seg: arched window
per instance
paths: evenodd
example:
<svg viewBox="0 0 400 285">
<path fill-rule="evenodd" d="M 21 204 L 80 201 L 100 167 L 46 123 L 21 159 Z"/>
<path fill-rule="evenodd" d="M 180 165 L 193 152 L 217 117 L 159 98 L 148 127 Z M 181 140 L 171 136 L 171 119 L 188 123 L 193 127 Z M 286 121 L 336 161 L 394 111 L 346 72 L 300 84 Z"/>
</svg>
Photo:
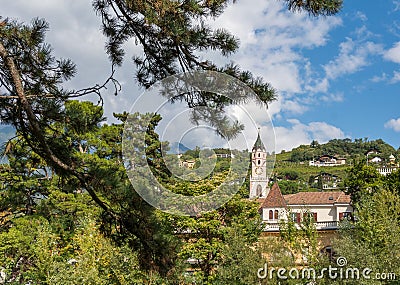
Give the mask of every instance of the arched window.
<svg viewBox="0 0 400 285">
<path fill-rule="evenodd" d="M 258 157 L 262 156 L 260 155 L 262 154 L 258 153 Z"/>
<path fill-rule="evenodd" d="M 256 190 L 256 196 L 258 197 L 262 196 L 262 186 L 259 184 L 258 183 Z"/>
<path fill-rule="evenodd" d="M 269 210 L 269 220 L 273 220 L 273 210 Z"/>
<path fill-rule="evenodd" d="M 261 163 L 261 160 L 258 160 L 258 165 L 262 164 Z"/>
<path fill-rule="evenodd" d="M 278 217 L 279 211 L 277 210 L 276 209 L 274 215 L 275 213 L 274 218 L 274 219 L 278 220 Z"/>
</svg>

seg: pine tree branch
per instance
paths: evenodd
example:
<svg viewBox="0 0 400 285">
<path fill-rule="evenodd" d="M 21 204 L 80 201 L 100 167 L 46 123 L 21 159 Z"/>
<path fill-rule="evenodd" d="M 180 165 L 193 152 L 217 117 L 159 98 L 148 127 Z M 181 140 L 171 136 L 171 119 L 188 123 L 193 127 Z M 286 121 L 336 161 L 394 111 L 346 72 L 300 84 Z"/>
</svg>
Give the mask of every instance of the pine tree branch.
<svg viewBox="0 0 400 285">
<path fill-rule="evenodd" d="M 76 171 L 72 166 L 68 165 L 59 159 L 53 152 L 47 142 L 40 127 L 39 123 L 26 96 L 20 74 L 12 57 L 8 53 L 3 44 L 0 41 L 0 56 L 3 60 L 9 70 L 16 94 L 17 99 L 20 103 L 22 108 L 25 113 L 29 123 L 28 127 L 36 140 L 40 143 L 41 149 L 45 156 L 50 160 L 51 164 L 55 165 L 61 169 L 75 176 L 86 189 L 96 203 L 105 211 L 115 217 L 115 214 L 111 210 L 96 194 L 90 185 L 86 181 L 86 177 L 82 174 Z M 22 117 L 22 111 L 19 116 Z M 25 136 L 26 132 L 24 132 Z"/>
<path fill-rule="evenodd" d="M 21 105 L 26 113 L 28 120 L 30 124 L 29 126 L 31 131 L 41 144 L 46 155 L 49 158 L 58 166 L 63 169 L 67 171 L 71 171 L 74 169 L 62 162 L 59 158 L 55 156 L 44 137 L 36 117 L 26 96 L 20 75 L 15 63 L 12 57 L 8 55 L 7 51 L 2 43 L 0 43 L 0 55 L 5 63 L 9 71 L 13 81 L 16 93 Z"/>
</svg>

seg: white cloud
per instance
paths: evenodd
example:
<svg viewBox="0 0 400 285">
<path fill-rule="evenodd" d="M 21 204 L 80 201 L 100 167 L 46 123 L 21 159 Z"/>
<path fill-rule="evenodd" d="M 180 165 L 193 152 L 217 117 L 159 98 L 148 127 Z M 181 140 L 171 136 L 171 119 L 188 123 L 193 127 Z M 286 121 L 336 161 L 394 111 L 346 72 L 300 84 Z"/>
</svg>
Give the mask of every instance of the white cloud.
<svg viewBox="0 0 400 285">
<path fill-rule="evenodd" d="M 385 81 L 387 81 L 388 77 L 389 76 L 385 73 L 380 74 L 382 75 L 376 75 L 373 77 L 371 79 L 372 82 L 377 83 Z"/>
<path fill-rule="evenodd" d="M 400 118 L 396 119 L 392 119 L 387 122 L 384 124 L 385 128 L 393 129 L 394 131 L 399 132 L 400 132 Z"/>
<path fill-rule="evenodd" d="M 316 140 L 321 143 L 324 143 L 330 140 L 335 138 L 340 139 L 346 137 L 344 133 L 341 129 L 329 124 L 325 122 L 311 122 L 308 124 L 302 124 L 299 120 L 295 119 L 290 119 L 286 120 L 292 125 L 289 127 L 285 127 L 279 126 L 275 127 L 276 139 L 276 148 L 278 152 L 282 150 L 290 150 L 295 147 L 301 144 L 309 144 L 312 140 Z"/>
<path fill-rule="evenodd" d="M 303 13 L 292 13 L 287 11 L 284 3 L 277 1 L 271 1 L 255 0 L 250 7 L 245 1 L 239 1 L 233 5 L 228 6 L 226 10 L 212 25 L 216 27 L 223 27 L 239 38 L 241 44 L 237 53 L 233 55 L 233 59 L 244 69 L 250 70 L 255 74 L 261 76 L 278 91 L 278 100 L 270 104 L 269 109 L 270 115 L 275 119 L 279 119 L 286 114 L 297 115 L 302 114 L 308 110 L 310 106 L 316 103 L 315 99 L 311 100 L 309 92 L 308 83 L 314 75 L 312 73 L 311 62 L 303 54 L 304 50 L 324 46 L 329 40 L 330 31 L 341 25 L 343 21 L 338 17 L 323 17 L 315 18 Z M 319 90 L 327 92 L 329 85 L 328 80 L 324 80 L 313 87 L 315 92 Z M 220 61 L 220 56 L 213 54 Z"/>
<path fill-rule="evenodd" d="M 393 73 L 393 77 L 391 78 L 390 83 L 394 84 L 395 83 L 400 82 L 400 71 L 394 71 Z"/>
<path fill-rule="evenodd" d="M 400 1 L 393 1 L 393 4 L 395 7 L 393 11 L 395 12 L 400 10 Z"/>
<path fill-rule="evenodd" d="M 345 95 L 343 92 L 330 92 L 330 88 L 333 82 L 339 78 L 347 75 L 354 74 L 358 72 L 367 66 L 372 64 L 372 60 L 374 56 L 383 54 L 383 46 L 368 39 L 375 37 L 375 35 L 369 31 L 365 25 L 363 25 L 353 31 L 354 38 L 347 37 L 339 44 L 337 56 L 327 62 L 326 64 L 322 65 L 322 74 L 317 71 L 311 63 L 306 63 L 305 68 L 306 79 L 303 88 L 308 95 L 303 101 L 310 101 L 309 105 L 314 105 L 320 102 L 340 102 L 344 101 Z M 358 13 L 357 17 L 365 20 L 363 13 Z M 372 80 L 378 83 L 381 79 L 375 76 Z"/>
<path fill-rule="evenodd" d="M 384 56 L 384 59 L 397 63 L 400 63 L 400 42 L 398 42 L 394 44 L 393 47 L 386 51 L 385 52 L 383 58 Z"/>
<path fill-rule="evenodd" d="M 338 93 L 332 93 L 325 95 L 319 98 L 323 101 L 328 102 L 343 102 L 344 98 L 344 94 L 340 92 Z"/>
<path fill-rule="evenodd" d="M 378 44 L 372 42 L 358 43 L 354 41 L 350 38 L 345 39 L 347 40 L 340 44 L 340 51 L 338 56 L 323 67 L 325 71 L 328 79 L 335 79 L 341 76 L 354 73 L 358 71 L 369 64 L 369 56 L 378 54 L 382 52 L 382 46 Z"/>
<path fill-rule="evenodd" d="M 223 14 L 212 25 L 225 28 L 240 38 L 241 46 L 237 54 L 232 57 L 244 68 L 252 71 L 269 82 L 280 92 L 303 93 L 303 83 L 306 79 L 302 69 L 307 64 L 307 60 L 302 54 L 301 49 L 312 49 L 326 44 L 329 38 L 329 31 L 342 24 L 340 17 L 326 17 L 314 18 L 302 13 L 289 13 L 283 2 L 256 0 L 250 5 L 243 0 L 229 6 Z"/>
<path fill-rule="evenodd" d="M 359 10 L 356 14 L 356 18 L 358 18 L 362 21 L 364 22 L 368 20 L 367 16 L 362 12 L 360 11 Z"/>
<path fill-rule="evenodd" d="M 293 114 L 302 114 L 309 109 L 308 108 L 308 107 L 302 104 L 297 100 L 285 100 L 283 103 L 282 107 L 283 111 L 288 111 Z"/>
<path fill-rule="evenodd" d="M 383 73 L 380 75 L 379 76 L 377 75 L 371 78 L 371 81 L 375 83 L 384 82 L 388 83 L 393 84 L 400 82 L 400 71 L 395 71 L 397 70 L 393 71 L 392 75 L 386 74 L 388 73 Z"/>
<path fill-rule="evenodd" d="M 309 81 L 305 86 L 305 90 L 308 91 L 309 91 L 314 94 L 317 93 L 324 93 L 328 92 L 329 86 L 329 82 L 328 78 L 325 77 L 325 78 L 314 80 L 309 80 Z"/>
<path fill-rule="evenodd" d="M 261 76 L 279 91 L 279 99 L 271 104 L 268 111 L 272 118 L 282 118 L 283 114 L 297 115 L 306 112 L 312 102 L 307 98 L 300 97 L 313 88 L 305 84 L 314 76 L 309 59 L 304 57 L 303 50 L 324 46 L 329 40 L 329 32 L 342 24 L 342 20 L 337 16 L 313 18 L 303 13 L 289 13 L 281 1 L 254 0 L 250 6 L 244 0 L 228 6 L 226 10 L 212 25 L 225 28 L 240 39 L 241 47 L 232 58 L 245 69 L 250 70 L 255 74 Z M 110 66 L 104 51 L 104 38 L 99 29 L 100 21 L 91 8 L 90 1 L 58 1 L 50 0 L 34 1 L 14 0 L 2 6 L 2 14 L 19 18 L 27 22 L 35 16 L 44 17 L 51 24 L 47 39 L 52 45 L 57 56 L 71 58 L 78 66 L 78 76 L 67 86 L 75 88 L 86 87 L 91 84 L 101 82 L 108 74 Z M 298 121 L 291 121 L 291 128 L 277 127 L 277 140 L 283 148 L 293 147 L 301 143 L 308 143 L 313 139 L 323 140 L 343 135 L 339 129 L 322 122 L 316 122 L 304 125 Z M 113 112 L 129 111 L 130 107 L 134 100 L 141 92 L 133 78 L 134 68 L 128 57 L 126 64 L 118 71 L 118 77 L 124 84 L 122 93 L 116 97 L 111 94 L 104 96 L 105 115 L 110 119 Z M 315 84 L 313 91 L 327 93 L 329 86 L 329 80 L 324 78 Z M 258 111 L 254 106 L 252 115 L 258 120 L 270 121 L 264 113 Z M 227 61 L 215 52 L 206 53 L 219 63 Z M 335 96 L 340 99 L 340 94 L 326 96 Z M 136 49 L 129 43 L 130 49 Z M 133 55 L 130 50 L 128 56 Z"/>
</svg>

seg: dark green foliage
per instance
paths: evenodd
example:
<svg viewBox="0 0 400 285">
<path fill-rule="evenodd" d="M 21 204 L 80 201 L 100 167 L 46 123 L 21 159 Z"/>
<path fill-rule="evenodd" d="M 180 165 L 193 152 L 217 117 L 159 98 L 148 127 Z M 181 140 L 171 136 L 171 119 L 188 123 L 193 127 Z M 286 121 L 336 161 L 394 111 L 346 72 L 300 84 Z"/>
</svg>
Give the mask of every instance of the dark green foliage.
<svg viewBox="0 0 400 285">
<path fill-rule="evenodd" d="M 262 227 L 260 217 L 258 213 L 258 204 L 236 196 L 222 207 L 216 210 L 197 217 L 183 218 L 175 217 L 176 228 L 187 234 L 182 234 L 183 243 L 182 248 L 179 254 L 185 260 L 189 258 L 196 262 L 190 266 L 197 270 L 193 279 L 202 284 L 225 284 L 220 282 L 231 280 L 228 284 L 244 284 L 249 280 L 255 280 L 254 272 L 250 266 L 259 264 L 260 260 L 260 253 L 256 246 L 256 243 L 260 235 Z M 241 271 L 237 271 L 238 266 L 243 268 Z"/>
<path fill-rule="evenodd" d="M 157 0 L 152 3 L 144 1 L 118 0 L 95 0 L 93 4 L 94 9 L 102 20 L 102 28 L 104 35 L 108 38 L 106 49 L 112 64 L 121 65 L 125 52 L 122 45 L 132 39 L 142 47 L 143 53 L 139 55 L 133 55 L 133 61 L 137 67 L 136 78 L 141 85 L 148 87 L 157 81 L 171 75 L 191 70 L 212 70 L 226 73 L 237 78 L 251 87 L 263 102 L 267 103 L 275 99 L 275 91 L 268 83 L 264 83 L 261 78 L 255 78 L 249 71 L 240 71 L 239 67 L 232 64 L 222 67 L 218 67 L 211 61 L 202 59 L 198 54 L 199 51 L 217 50 L 225 57 L 238 49 L 238 40 L 224 29 L 213 29 L 206 23 L 208 19 L 216 17 L 222 13 L 229 1 L 225 0 L 207 1 L 163 1 Z M 215 95 L 202 93 L 195 101 L 187 99 L 189 105 L 204 101 L 219 101 Z"/>
<path fill-rule="evenodd" d="M 3 123 L 12 124 L 36 151 L 40 155 L 50 158 L 52 152 L 56 152 L 57 142 L 49 143 L 50 139 L 44 130 L 51 124 L 63 121 L 63 102 L 74 92 L 67 92 L 61 87 L 61 83 L 71 78 L 75 73 L 75 65 L 69 60 L 57 59 L 52 55 L 50 46 L 44 42 L 45 33 L 49 25 L 43 20 L 37 19 L 33 20 L 31 25 L 24 25 L 6 19 L 0 27 L 0 67 L 1 75 L 0 80 L 3 92 L 0 102 L 0 117 Z"/>
<path fill-rule="evenodd" d="M 256 273 L 258 268 L 262 267 L 265 261 L 262 255 L 261 247 L 257 247 L 250 243 L 245 239 L 243 239 L 243 233 L 241 229 L 236 227 L 234 227 L 227 230 L 224 243 L 222 250 L 222 258 L 217 270 L 215 280 L 216 280 L 215 284 L 234 284 L 238 285 L 257 284 L 258 278 Z"/>
<path fill-rule="evenodd" d="M 9 216 L 39 214 L 51 222 L 63 236 L 68 237 L 74 229 L 79 215 L 88 215 L 92 213 L 97 217 L 105 234 L 120 243 L 128 241 L 132 249 L 138 253 L 139 264 L 147 270 L 156 270 L 165 275 L 174 265 L 174 249 L 178 244 L 167 221 L 139 197 L 127 179 L 125 169 L 121 163 L 121 142 L 122 124 L 100 125 L 103 109 L 88 102 L 68 101 L 65 105 L 66 120 L 63 124 L 54 123 L 48 131 L 51 134 L 66 138 L 59 141 L 61 149 L 65 149 L 63 155 L 67 154 L 75 164 L 76 171 L 84 174 L 88 179 L 84 185 L 74 174 L 57 173 L 40 158 L 21 137 L 9 143 L 7 154 L 10 165 L 2 165 L 1 179 L 2 185 L 0 200 L 1 211 L 9 211 Z M 155 126 L 161 118 L 155 116 L 146 139 L 151 166 L 160 173 L 159 160 L 160 144 L 154 131 Z M 88 189 L 92 189 L 94 193 L 107 208 L 98 208 L 97 201 L 93 202 L 93 196 L 88 194 Z"/>
<path fill-rule="evenodd" d="M 299 186 L 297 182 L 293 181 L 281 180 L 283 181 L 278 181 L 279 186 L 283 195 L 290 194 L 294 194 L 299 192 Z"/>
<path fill-rule="evenodd" d="M 396 195 L 400 195 L 400 170 L 397 170 L 388 175 L 386 178 L 385 184 L 386 188 L 396 193 L 398 194 Z"/>
<path fill-rule="evenodd" d="M 348 170 L 347 176 L 345 180 L 345 185 L 346 189 L 345 192 L 351 196 L 352 202 L 356 205 L 360 202 L 362 197 L 366 196 L 371 195 L 380 188 L 383 184 L 384 178 L 373 166 L 367 165 L 363 162 L 359 162 L 353 167 Z"/>
<path fill-rule="evenodd" d="M 287 3 L 289 10 L 296 11 L 305 11 L 314 16 L 321 15 L 333 15 L 339 12 L 342 7 L 343 0 L 283 0 Z"/>
<path fill-rule="evenodd" d="M 290 160 L 291 162 L 295 162 L 308 161 L 315 159 L 322 154 L 321 150 L 320 150 L 317 148 L 310 148 L 307 146 L 303 145 L 296 148 L 291 151 Z"/>
<path fill-rule="evenodd" d="M 339 238 L 335 241 L 334 246 L 338 255 L 346 257 L 349 265 L 356 268 L 372 268 L 371 278 L 376 272 L 394 273 L 397 280 L 400 273 L 400 269 L 399 265 L 400 259 L 400 225 L 399 221 L 400 211 L 400 198 L 398 194 L 384 188 L 379 188 L 375 193 L 362 197 L 356 214 L 357 219 L 354 223 L 348 224 L 344 224 Z M 362 280 L 362 284 L 397 284 L 397 281 L 392 280 L 377 280 L 372 277 L 371 280 Z"/>
<path fill-rule="evenodd" d="M 296 180 L 299 176 L 299 174 L 294 170 L 288 170 L 284 172 L 283 173 L 284 179 L 289 180 Z"/>
</svg>

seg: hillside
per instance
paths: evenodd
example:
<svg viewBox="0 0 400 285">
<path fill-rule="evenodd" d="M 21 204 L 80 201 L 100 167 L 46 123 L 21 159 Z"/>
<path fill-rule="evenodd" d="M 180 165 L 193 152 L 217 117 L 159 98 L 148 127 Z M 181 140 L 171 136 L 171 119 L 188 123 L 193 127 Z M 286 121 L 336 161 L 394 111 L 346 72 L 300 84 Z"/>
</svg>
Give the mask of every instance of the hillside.
<svg viewBox="0 0 400 285">
<path fill-rule="evenodd" d="M 387 164 L 389 161 L 389 156 L 394 155 L 398 162 L 400 157 L 400 149 L 396 150 L 390 145 L 380 139 L 371 141 L 364 139 L 334 139 L 325 144 L 320 144 L 314 140 L 310 145 L 302 145 L 287 152 L 283 152 L 276 155 L 276 163 L 273 175 L 273 179 L 278 182 L 282 190 L 285 194 L 292 193 L 299 191 L 316 191 L 343 190 L 343 181 L 346 176 L 346 170 L 356 161 L 367 160 L 367 152 L 372 151 L 377 152 L 368 156 L 368 159 L 378 157 L 382 160 L 381 164 Z M 346 164 L 335 166 L 309 166 L 309 162 L 315 160 L 324 155 L 342 159 L 346 161 Z"/>
<path fill-rule="evenodd" d="M 346 177 L 347 170 L 356 162 L 379 157 L 381 161 L 378 165 L 384 165 L 388 164 L 390 155 L 394 155 L 398 163 L 400 156 L 400 150 L 396 150 L 390 145 L 380 139 L 372 141 L 368 141 L 365 139 L 334 139 L 325 144 L 320 144 L 314 140 L 310 145 L 301 145 L 289 151 L 280 153 L 276 155 L 276 161 L 273 173 L 271 179 L 271 184 L 277 181 L 283 194 L 296 193 L 300 191 L 333 191 L 344 190 L 343 182 Z M 195 168 L 199 166 L 198 156 L 199 152 L 198 147 L 194 150 L 187 150 L 181 157 L 181 161 L 192 160 L 196 162 Z M 217 163 L 213 173 L 218 173 L 228 170 L 230 165 L 229 158 L 218 157 Z M 310 162 L 314 161 L 318 162 L 321 157 L 340 161 L 340 163 L 331 164 L 327 163 L 317 164 L 320 166 L 310 166 Z M 227 149 L 214 149 L 215 152 L 221 154 L 231 152 Z M 245 185 L 246 190 L 248 187 L 248 178 Z M 371 151 L 375 153 L 366 154 Z"/>
<path fill-rule="evenodd" d="M 309 161 L 323 155 L 328 155 L 350 159 L 360 159 L 364 158 L 367 152 L 371 150 L 376 150 L 382 159 L 387 160 L 391 154 L 398 156 L 400 155 L 400 149 L 396 150 L 390 145 L 380 139 L 369 141 L 366 139 L 356 139 L 354 140 L 348 139 L 334 139 L 325 144 L 320 144 L 316 141 L 312 141 L 310 145 L 302 145 L 294 149 L 288 153 L 282 153 L 281 157 L 285 160 L 293 162 Z"/>
</svg>

